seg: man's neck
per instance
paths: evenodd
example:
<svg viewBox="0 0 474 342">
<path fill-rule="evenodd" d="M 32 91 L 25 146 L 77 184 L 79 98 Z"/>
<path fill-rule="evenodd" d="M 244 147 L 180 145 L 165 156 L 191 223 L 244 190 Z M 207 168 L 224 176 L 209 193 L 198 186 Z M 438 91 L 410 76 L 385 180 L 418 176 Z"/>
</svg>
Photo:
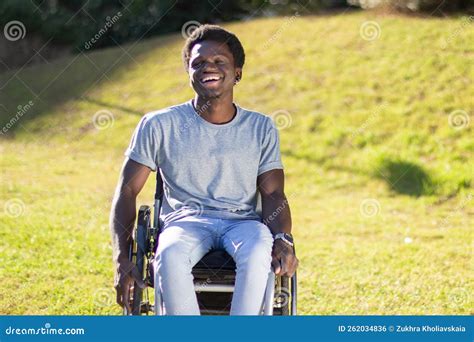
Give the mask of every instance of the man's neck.
<svg viewBox="0 0 474 342">
<path fill-rule="evenodd" d="M 207 121 L 214 124 L 224 124 L 230 122 L 234 117 L 236 113 L 236 108 L 234 107 L 232 94 L 228 96 L 216 98 L 205 98 L 198 95 L 195 96 L 193 103 L 198 114 Z"/>
</svg>

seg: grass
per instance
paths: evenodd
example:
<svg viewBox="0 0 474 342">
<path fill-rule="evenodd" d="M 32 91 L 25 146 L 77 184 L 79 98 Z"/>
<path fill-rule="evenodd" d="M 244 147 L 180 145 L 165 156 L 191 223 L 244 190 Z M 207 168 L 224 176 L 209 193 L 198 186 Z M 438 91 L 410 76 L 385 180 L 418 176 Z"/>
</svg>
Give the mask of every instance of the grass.
<svg viewBox="0 0 474 342">
<path fill-rule="evenodd" d="M 472 242 L 473 124 L 457 129 L 452 115 L 470 116 L 474 107 L 473 71 L 468 61 L 474 51 L 468 43 L 474 39 L 463 18 L 427 19 L 360 12 L 341 15 L 261 19 L 225 25 L 240 36 L 248 54 L 242 82 L 236 87 L 235 99 L 240 105 L 269 114 L 284 109 L 283 125 L 280 130 L 283 159 L 286 169 L 286 191 L 291 204 L 299 261 L 299 312 L 303 314 L 473 314 Z M 121 314 L 114 297 L 110 239 L 107 223 L 111 199 L 127 144 L 141 114 L 178 103 L 193 97 L 178 54 L 184 39 L 178 34 L 76 56 L 0 75 L 0 122 L 2 127 L 31 100 L 33 104 L 1 139 L 0 255 L 1 259 L 0 314 Z M 380 37 L 372 41 L 363 40 L 359 32 L 362 22 L 375 20 L 381 28 Z M 93 115 L 105 109 L 114 115 L 104 130 L 94 128 Z M 151 177 L 139 198 L 139 203 L 151 203 L 154 183 Z"/>
</svg>

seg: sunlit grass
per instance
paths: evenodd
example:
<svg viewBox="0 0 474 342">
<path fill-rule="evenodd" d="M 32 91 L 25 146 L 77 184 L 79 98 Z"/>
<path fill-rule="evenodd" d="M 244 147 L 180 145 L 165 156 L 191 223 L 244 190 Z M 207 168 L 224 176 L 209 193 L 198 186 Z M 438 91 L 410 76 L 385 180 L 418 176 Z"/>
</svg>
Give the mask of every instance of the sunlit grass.
<svg viewBox="0 0 474 342">
<path fill-rule="evenodd" d="M 472 58 L 473 31 L 462 28 L 463 18 L 428 19 L 381 16 L 365 12 L 331 16 L 263 19 L 226 25 L 240 36 L 248 54 L 243 80 L 236 88 L 236 101 L 242 106 L 270 114 L 282 109 L 290 113 L 291 125 L 281 130 L 281 146 L 286 172 L 286 190 L 291 205 L 298 255 L 302 262 L 299 271 L 299 312 L 303 314 L 469 314 L 472 307 L 472 226 L 473 140 L 472 123 L 459 130 L 449 124 L 449 115 L 457 109 L 471 115 L 474 104 L 473 71 L 467 58 Z M 179 55 L 184 39 L 178 34 L 124 46 L 128 55 L 118 47 L 24 69 L 12 78 L 15 71 L 0 76 L 2 86 L 12 77 L 0 94 L 0 120 L 2 128 L 20 106 L 33 99 L 34 105 L 0 141 L 1 156 L 0 241 L 1 261 L 0 314 L 120 314 L 120 309 L 113 303 L 111 246 L 107 223 L 111 198 L 126 147 L 137 122 L 144 113 L 188 100 L 192 95 Z M 359 34 L 360 25 L 367 20 L 374 20 L 381 26 L 380 38 L 366 42 Z M 114 119 L 105 130 L 97 130 L 91 119 L 99 110 L 109 110 Z M 151 203 L 154 183 L 151 177 L 138 202 Z"/>
</svg>

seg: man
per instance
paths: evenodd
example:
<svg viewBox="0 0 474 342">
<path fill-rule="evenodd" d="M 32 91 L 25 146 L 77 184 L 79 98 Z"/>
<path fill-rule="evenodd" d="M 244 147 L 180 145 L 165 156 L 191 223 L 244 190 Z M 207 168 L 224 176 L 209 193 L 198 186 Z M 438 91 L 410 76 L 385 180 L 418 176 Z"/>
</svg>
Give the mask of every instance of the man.
<svg viewBox="0 0 474 342">
<path fill-rule="evenodd" d="M 140 287 L 144 286 L 136 267 L 129 261 L 128 254 L 132 231 L 136 216 L 136 199 L 151 171 L 159 170 L 163 179 L 164 197 L 161 219 L 165 222 L 159 238 L 157 255 L 154 267 L 159 281 L 154 285 L 161 287 L 166 314 L 175 315 L 183 314 L 198 315 L 199 310 L 191 272 L 193 266 L 212 248 L 223 248 L 234 258 L 237 267 L 235 288 L 231 305 L 231 315 L 258 315 L 263 301 L 266 283 L 272 267 L 276 274 L 292 276 L 298 264 L 292 246 L 290 210 L 284 192 L 284 175 L 280 154 L 278 133 L 270 117 L 244 109 L 233 103 L 233 87 L 241 80 L 245 56 L 242 45 L 235 35 L 216 25 L 202 25 L 187 39 L 183 51 L 183 60 L 196 96 L 188 102 L 145 115 L 140 122 L 132 138 L 113 201 L 110 222 L 113 242 L 115 269 L 115 284 L 118 304 L 129 307 L 127 302 L 129 285 L 135 280 Z M 263 220 L 256 212 L 257 190 L 261 195 Z"/>
</svg>

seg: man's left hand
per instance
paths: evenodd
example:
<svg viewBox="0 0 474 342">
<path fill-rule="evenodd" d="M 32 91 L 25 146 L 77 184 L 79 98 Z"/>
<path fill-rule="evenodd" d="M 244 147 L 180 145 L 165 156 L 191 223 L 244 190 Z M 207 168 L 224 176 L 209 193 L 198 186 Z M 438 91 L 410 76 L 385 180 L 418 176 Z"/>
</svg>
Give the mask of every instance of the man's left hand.
<svg viewBox="0 0 474 342">
<path fill-rule="evenodd" d="M 274 241 L 272 256 L 272 266 L 274 271 L 276 275 L 283 276 L 287 276 L 291 277 L 295 272 L 298 266 L 299 262 L 294 253 L 293 247 L 286 243 L 280 239 Z"/>
</svg>

